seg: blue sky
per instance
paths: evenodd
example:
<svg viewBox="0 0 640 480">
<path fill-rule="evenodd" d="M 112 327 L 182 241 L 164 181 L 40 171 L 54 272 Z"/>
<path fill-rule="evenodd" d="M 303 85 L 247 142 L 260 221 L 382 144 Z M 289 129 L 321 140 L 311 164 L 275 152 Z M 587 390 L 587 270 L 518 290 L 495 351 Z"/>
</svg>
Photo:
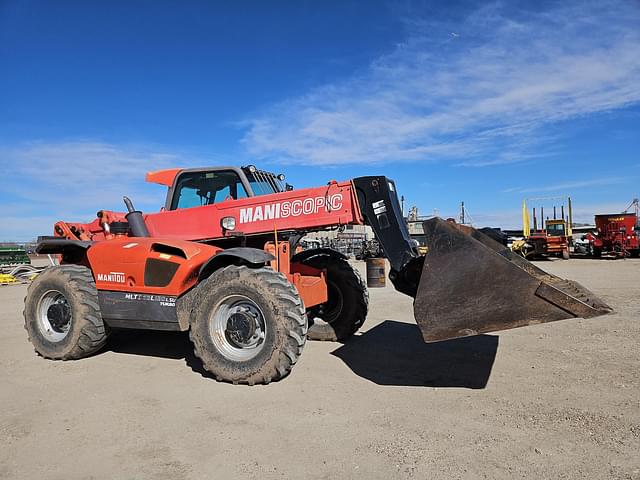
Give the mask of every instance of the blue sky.
<svg viewBox="0 0 640 480">
<path fill-rule="evenodd" d="M 383 174 L 395 179 L 407 205 L 417 205 L 423 214 L 454 215 L 463 199 L 476 225 L 518 226 L 522 198 L 572 195 L 577 220 L 588 221 L 594 213 L 623 210 L 640 191 L 640 4 L 634 1 L 554 2 L 215 2 L 113 2 L 4 0 L 0 2 L 0 188 L 0 240 L 27 240 L 50 231 L 55 220 L 89 221 L 99 208 L 121 209 L 121 196 L 126 193 L 145 211 L 157 210 L 165 200 L 162 187 L 144 184 L 145 171 L 167 167 L 254 163 L 285 174 L 297 188 L 368 174 Z"/>
</svg>

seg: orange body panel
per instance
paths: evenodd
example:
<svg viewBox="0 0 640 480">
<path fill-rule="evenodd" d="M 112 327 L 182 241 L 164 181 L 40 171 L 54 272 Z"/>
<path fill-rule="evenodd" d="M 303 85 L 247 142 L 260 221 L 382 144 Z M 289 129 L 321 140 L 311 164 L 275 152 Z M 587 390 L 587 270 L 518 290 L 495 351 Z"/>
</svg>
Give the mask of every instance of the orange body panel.
<svg viewBox="0 0 640 480">
<path fill-rule="evenodd" d="M 324 303 L 328 301 L 328 292 L 325 274 L 324 272 L 320 271 L 318 276 L 302 275 L 298 273 L 294 273 L 286 275 L 290 283 L 294 285 L 298 291 L 305 307 L 307 308 Z"/>
<path fill-rule="evenodd" d="M 264 250 L 276 257 L 270 264 L 273 269 L 286 274 L 290 272 L 290 246 L 288 241 L 279 241 L 277 248 L 274 242 L 267 242 L 264 247 Z"/>
<path fill-rule="evenodd" d="M 547 252 L 552 253 L 561 253 L 568 248 L 568 244 L 565 236 L 556 236 L 558 237 L 550 236 L 546 237 L 547 248 Z"/>
<path fill-rule="evenodd" d="M 124 237 L 97 243 L 87 250 L 88 261 L 92 269 L 98 290 L 104 290 L 180 296 L 196 284 L 200 267 L 222 249 L 212 246 L 193 242 L 152 238 L 128 238 Z M 168 284 L 152 286 L 145 284 L 145 271 L 149 258 L 159 262 L 178 265 L 176 270 Z"/>
<path fill-rule="evenodd" d="M 549 235 L 544 231 L 539 232 L 534 232 L 528 237 L 531 241 L 542 240 L 546 246 L 545 253 L 561 253 L 568 248 L 567 236 L 555 236 Z"/>
<path fill-rule="evenodd" d="M 264 250 L 270 253 L 277 258 L 270 262 L 272 268 L 279 271 L 287 276 L 289 282 L 295 286 L 305 306 L 309 307 L 321 304 L 327 302 L 328 298 L 328 292 L 325 273 L 321 270 L 295 263 L 290 263 L 290 246 L 288 241 L 278 242 L 277 249 L 274 242 L 266 242 Z"/>
<path fill-rule="evenodd" d="M 87 252 L 88 262 L 93 272 L 98 290 L 177 296 L 184 294 L 196 284 L 201 267 L 211 258 L 223 250 L 217 247 L 195 242 L 154 238 L 138 238 L 120 237 L 94 244 Z M 327 301 L 327 286 L 324 272 L 314 269 L 301 271 L 298 265 L 291 265 L 289 261 L 289 242 L 281 242 L 279 245 L 280 261 L 274 260 L 271 267 L 282 272 L 297 289 L 306 307 L 313 306 Z M 159 283 L 152 273 L 159 267 L 165 266 L 175 270 L 165 284 Z M 265 249 L 275 255 L 275 244 L 269 243 Z M 163 269 L 159 270 L 161 278 Z M 299 271 L 291 272 L 292 268 Z"/>
</svg>

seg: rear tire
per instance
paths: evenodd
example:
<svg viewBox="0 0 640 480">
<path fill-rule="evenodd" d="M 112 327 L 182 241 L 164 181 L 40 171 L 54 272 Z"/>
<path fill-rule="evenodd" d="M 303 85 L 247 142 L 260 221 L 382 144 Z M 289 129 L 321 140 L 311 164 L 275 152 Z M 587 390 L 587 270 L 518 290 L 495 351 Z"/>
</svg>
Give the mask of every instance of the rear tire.
<svg viewBox="0 0 640 480">
<path fill-rule="evenodd" d="M 595 248 L 595 246 L 592 250 L 592 254 L 593 258 L 601 258 L 602 252 L 603 251 L 599 248 Z"/>
<path fill-rule="evenodd" d="M 91 355 L 101 349 L 106 343 L 108 332 L 101 316 L 96 286 L 91 272 L 87 267 L 76 265 L 61 265 L 48 268 L 38 275 L 28 288 L 23 315 L 28 336 L 37 353 L 46 358 L 57 360 L 77 359 Z"/>
<path fill-rule="evenodd" d="M 280 273 L 266 267 L 258 268 L 231 265 L 215 272 L 197 286 L 194 298 L 190 334 L 196 356 L 202 361 L 204 368 L 220 381 L 252 385 L 269 383 L 283 378 L 289 374 L 302 352 L 307 337 L 307 319 L 302 302 L 295 287 Z"/>
<path fill-rule="evenodd" d="M 303 264 L 320 269 L 326 269 L 329 301 L 324 304 L 309 308 L 307 312 L 310 324 L 308 338 L 312 340 L 327 341 L 343 341 L 355 334 L 365 321 L 368 311 L 368 291 L 359 273 L 344 259 L 327 255 L 317 255 L 302 261 Z"/>
</svg>

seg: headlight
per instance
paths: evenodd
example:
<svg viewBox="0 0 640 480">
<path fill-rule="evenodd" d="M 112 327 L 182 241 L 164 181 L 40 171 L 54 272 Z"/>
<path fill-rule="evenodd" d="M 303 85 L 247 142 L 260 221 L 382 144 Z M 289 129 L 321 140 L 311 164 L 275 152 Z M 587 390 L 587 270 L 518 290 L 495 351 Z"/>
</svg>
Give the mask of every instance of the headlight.
<svg viewBox="0 0 640 480">
<path fill-rule="evenodd" d="M 251 165 L 247 166 L 247 168 L 250 173 L 254 173 L 258 170 L 257 169 L 254 165 Z"/>
<path fill-rule="evenodd" d="M 283 174 L 279 174 L 278 176 L 277 174 L 277 179 L 280 181 L 284 181 L 285 179 L 285 175 Z"/>
<path fill-rule="evenodd" d="M 221 219 L 221 225 L 223 229 L 230 230 L 235 230 L 236 226 L 236 221 L 234 217 L 225 217 Z"/>
</svg>

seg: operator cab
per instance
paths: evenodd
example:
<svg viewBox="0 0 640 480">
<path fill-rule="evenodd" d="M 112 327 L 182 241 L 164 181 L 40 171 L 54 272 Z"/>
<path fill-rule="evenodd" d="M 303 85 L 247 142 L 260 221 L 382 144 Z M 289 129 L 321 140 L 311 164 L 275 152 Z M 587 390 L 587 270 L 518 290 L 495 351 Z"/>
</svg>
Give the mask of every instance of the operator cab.
<svg viewBox="0 0 640 480">
<path fill-rule="evenodd" d="M 167 185 L 169 188 L 164 209 L 171 210 L 204 206 L 231 200 L 236 200 L 254 196 L 278 193 L 293 189 L 290 185 L 283 183 L 285 177 L 281 174 L 277 175 L 273 173 L 258 169 L 252 165 L 242 167 L 219 167 L 203 169 L 175 169 L 149 173 L 146 181 Z"/>
<path fill-rule="evenodd" d="M 546 230 L 548 236 L 566 236 L 566 230 L 565 226 L 566 224 L 564 220 L 546 220 Z"/>
</svg>

